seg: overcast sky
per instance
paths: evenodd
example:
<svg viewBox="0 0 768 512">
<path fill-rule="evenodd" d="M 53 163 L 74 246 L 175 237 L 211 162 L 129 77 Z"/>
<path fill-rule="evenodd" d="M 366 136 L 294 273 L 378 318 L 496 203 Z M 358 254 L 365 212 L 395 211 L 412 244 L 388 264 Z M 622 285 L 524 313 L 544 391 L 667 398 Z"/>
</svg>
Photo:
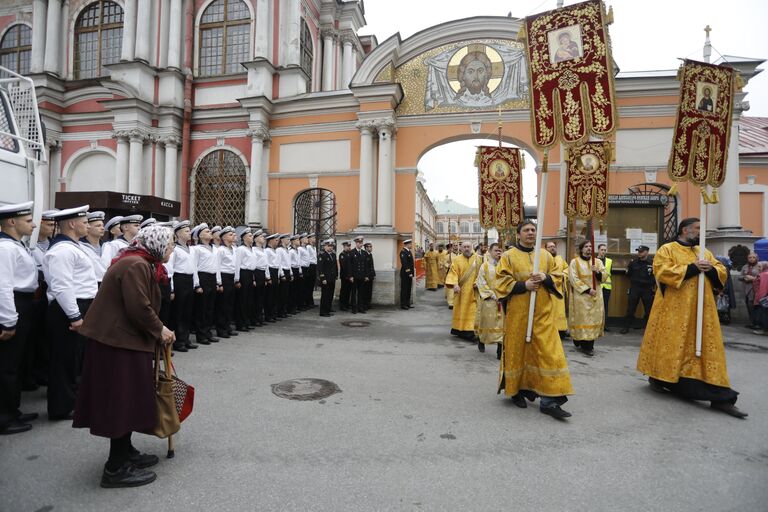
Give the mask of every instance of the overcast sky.
<svg viewBox="0 0 768 512">
<path fill-rule="evenodd" d="M 717 60 L 719 54 L 768 59 L 768 0 L 609 0 L 605 3 L 614 8 L 614 23 L 609 28 L 612 41 L 613 56 L 621 71 L 676 69 L 679 65 L 678 58 L 701 59 L 705 25 L 711 25 L 712 61 Z M 360 34 L 375 34 L 380 43 L 398 31 L 403 40 L 419 31 L 447 21 L 482 15 L 504 16 L 511 11 L 513 17 L 522 17 L 556 8 L 556 0 L 477 0 L 467 1 L 445 0 L 365 0 L 365 14 L 368 25 L 361 30 Z M 474 147 L 479 141 L 465 141 L 438 147 L 423 157 L 418 167 L 425 175 L 427 192 L 434 199 L 443 199 L 445 195 L 470 206 L 477 206 L 477 178 L 473 163 Z M 751 107 L 747 116 L 768 116 L 768 70 L 749 81 L 746 89 Z M 533 201 L 536 193 L 531 171 L 524 172 L 524 194 L 527 203 Z M 453 169 L 449 180 L 445 179 L 445 167 Z M 577 2 L 565 0 L 566 6 Z M 768 62 L 761 67 L 768 69 Z"/>
</svg>

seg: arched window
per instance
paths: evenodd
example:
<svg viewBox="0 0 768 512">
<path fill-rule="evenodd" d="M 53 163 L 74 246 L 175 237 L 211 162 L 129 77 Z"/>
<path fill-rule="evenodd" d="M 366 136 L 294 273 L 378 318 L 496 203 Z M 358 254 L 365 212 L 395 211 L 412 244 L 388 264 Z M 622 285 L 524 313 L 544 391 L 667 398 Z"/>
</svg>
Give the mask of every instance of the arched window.
<svg viewBox="0 0 768 512">
<path fill-rule="evenodd" d="M 460 225 L 461 233 L 469 233 L 470 231 L 470 226 L 469 222 L 463 221 Z"/>
<path fill-rule="evenodd" d="M 31 50 L 32 31 L 27 25 L 21 24 L 17 24 L 8 29 L 0 42 L 0 65 L 13 71 L 19 74 L 28 74 L 30 70 Z"/>
<path fill-rule="evenodd" d="M 250 50 L 250 31 L 251 19 L 249 7 L 241 0 L 215 0 L 204 10 L 200 23 L 199 56 L 199 76 L 211 76 L 246 72 L 240 63 L 251 60 L 249 56 Z"/>
<path fill-rule="evenodd" d="M 437 222 L 437 232 L 440 233 L 444 233 L 445 231 L 445 227 L 443 222 Z"/>
<path fill-rule="evenodd" d="M 312 34 L 305 20 L 301 19 L 301 37 L 300 41 L 301 61 L 301 66 L 309 78 L 308 83 L 312 82 L 312 75 L 314 52 L 314 47 L 312 38 Z"/>
<path fill-rule="evenodd" d="M 74 79 L 96 78 L 108 74 L 107 70 L 102 66 L 118 62 L 120 58 L 122 42 L 123 22 L 123 10 L 116 2 L 105 0 L 99 0 L 88 5 L 79 15 L 75 25 L 74 48 Z"/>
<path fill-rule="evenodd" d="M 450 229 L 450 233 L 457 233 L 458 231 L 458 227 L 457 222 L 453 221 L 451 221 L 449 231 Z"/>
<path fill-rule="evenodd" d="M 195 223 L 206 222 L 210 225 L 234 226 L 243 225 L 245 220 L 246 184 L 246 168 L 241 158 L 232 151 L 224 150 L 216 150 L 205 156 L 199 164 L 195 172 L 194 188 L 195 192 L 194 219 Z"/>
<path fill-rule="evenodd" d="M 312 188 L 299 193 L 294 200 L 294 233 L 308 232 L 316 234 L 318 242 L 328 238 L 335 238 L 337 214 L 335 194 L 330 190 L 319 188 Z"/>
<path fill-rule="evenodd" d="M 473 224 L 473 232 L 476 233 L 480 233 L 481 231 L 481 227 L 480 222 L 476 221 Z"/>
</svg>

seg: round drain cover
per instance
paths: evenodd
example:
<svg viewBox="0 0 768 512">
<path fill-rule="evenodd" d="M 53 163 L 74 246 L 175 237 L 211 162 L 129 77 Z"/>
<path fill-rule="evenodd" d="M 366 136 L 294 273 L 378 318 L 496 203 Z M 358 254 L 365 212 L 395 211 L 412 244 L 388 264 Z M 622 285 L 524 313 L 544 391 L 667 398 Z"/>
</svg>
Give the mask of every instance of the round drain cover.
<svg viewBox="0 0 768 512">
<path fill-rule="evenodd" d="M 300 378 L 280 382 L 271 385 L 272 391 L 276 396 L 290 400 L 309 401 L 320 400 L 342 391 L 334 382 L 321 379 L 309 378 Z"/>
<path fill-rule="evenodd" d="M 346 322 L 341 322 L 342 325 L 348 327 L 366 327 L 370 325 L 370 322 L 364 321 L 344 321 Z"/>
</svg>

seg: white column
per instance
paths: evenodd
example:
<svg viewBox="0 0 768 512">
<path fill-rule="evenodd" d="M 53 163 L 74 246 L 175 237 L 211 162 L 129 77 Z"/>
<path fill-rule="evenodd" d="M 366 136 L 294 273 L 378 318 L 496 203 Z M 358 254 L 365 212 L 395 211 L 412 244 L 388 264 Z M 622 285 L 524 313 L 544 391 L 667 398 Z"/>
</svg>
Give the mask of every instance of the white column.
<svg viewBox="0 0 768 512">
<path fill-rule="evenodd" d="M 284 47 L 284 60 L 283 64 L 288 66 L 300 64 L 300 27 L 301 13 L 300 0 L 284 0 L 280 1 L 281 15 L 283 18 L 283 27 L 286 33 L 282 36 Z"/>
<path fill-rule="evenodd" d="M 165 197 L 165 148 L 164 139 L 160 138 L 156 138 L 154 142 L 155 151 L 154 160 L 154 196 L 161 197 Z"/>
<path fill-rule="evenodd" d="M 358 52 L 356 46 L 352 45 L 352 76 L 354 75 L 358 68 Z"/>
<path fill-rule="evenodd" d="M 360 123 L 359 126 L 361 133 L 359 177 L 359 217 L 358 224 L 362 226 L 373 226 L 373 143 L 372 136 L 374 128 L 371 123 Z"/>
<path fill-rule="evenodd" d="M 379 140 L 378 169 L 378 193 L 377 216 L 377 225 L 382 226 L 393 226 L 392 200 L 393 196 L 393 175 L 391 149 L 392 145 L 392 138 L 393 122 L 385 122 L 378 125 Z"/>
<path fill-rule="evenodd" d="M 61 27 L 62 23 L 61 16 L 61 0 L 49 0 L 47 12 L 46 25 L 46 44 L 44 60 L 44 71 L 58 75 L 60 71 L 60 51 L 61 47 L 60 42 Z"/>
<path fill-rule="evenodd" d="M 157 46 L 157 51 L 153 53 L 153 62 L 156 58 L 156 67 L 163 69 L 168 67 L 168 47 L 170 27 L 170 0 L 160 0 L 160 19 L 158 20 L 159 28 L 158 26 L 159 37 L 156 41 Z"/>
<path fill-rule="evenodd" d="M 30 68 L 30 73 L 41 73 L 44 67 L 46 32 L 47 14 L 47 4 L 46 0 L 34 0 L 33 6 L 32 49 Z"/>
<path fill-rule="evenodd" d="M 130 135 L 128 185 L 128 193 L 135 194 L 142 194 L 143 190 L 143 155 L 144 133 L 138 130 L 131 130 Z"/>
<path fill-rule="evenodd" d="M 738 119 L 734 119 L 732 126 L 727 158 L 725 179 L 719 190 L 719 210 L 720 216 L 717 228 L 721 230 L 728 229 L 738 230 L 741 229 L 739 181 L 740 168 L 739 167 L 739 124 Z"/>
<path fill-rule="evenodd" d="M 121 60 L 124 61 L 133 61 L 135 57 L 135 45 L 137 16 L 137 0 L 125 0 L 124 5 L 124 21 L 122 37 Z"/>
<path fill-rule="evenodd" d="M 182 4 L 182 0 L 171 0 L 170 11 L 170 21 L 168 41 L 168 67 L 179 69 L 181 68 L 181 26 L 183 19 Z"/>
<path fill-rule="evenodd" d="M 345 36 L 343 43 L 343 52 L 342 61 L 343 65 L 342 82 L 342 89 L 350 87 L 348 86 L 352 78 L 353 70 L 353 65 L 352 58 L 353 60 L 352 47 L 353 47 L 351 38 L 349 36 Z"/>
<path fill-rule="evenodd" d="M 129 151 L 128 136 L 127 132 L 116 132 L 114 135 L 117 141 L 116 181 L 115 186 L 115 192 L 128 192 L 128 181 L 129 175 L 128 171 L 129 165 Z"/>
<path fill-rule="evenodd" d="M 138 0 L 138 6 L 136 26 L 136 34 L 135 55 L 136 59 L 150 63 L 151 35 L 151 26 L 152 2 L 149 0 Z"/>
<path fill-rule="evenodd" d="M 261 214 L 261 194 L 263 167 L 263 163 L 264 141 L 269 138 L 269 132 L 267 127 L 260 122 L 248 132 L 252 139 L 250 169 L 248 181 L 247 217 L 246 221 L 249 225 L 253 224 L 262 225 L 263 221 Z"/>
<path fill-rule="evenodd" d="M 256 14 L 255 27 L 255 38 L 254 57 L 268 58 L 271 62 L 269 51 L 270 33 L 269 29 L 270 23 L 270 17 L 268 0 L 257 0 L 255 3 Z"/>
<path fill-rule="evenodd" d="M 165 139 L 165 152 L 164 156 L 165 160 L 164 171 L 165 171 L 164 182 L 164 197 L 171 200 L 178 201 L 178 165 L 177 163 L 178 139 L 172 136 Z"/>
<path fill-rule="evenodd" d="M 323 32 L 323 59 L 322 82 L 322 91 L 329 91 L 333 90 L 334 73 L 333 72 L 334 57 L 335 53 L 334 48 L 334 31 L 328 30 Z"/>
<path fill-rule="evenodd" d="M 270 151 L 270 142 L 268 138 L 264 144 L 262 159 L 261 188 L 260 208 L 261 216 L 262 226 L 269 226 L 269 173 Z"/>
</svg>

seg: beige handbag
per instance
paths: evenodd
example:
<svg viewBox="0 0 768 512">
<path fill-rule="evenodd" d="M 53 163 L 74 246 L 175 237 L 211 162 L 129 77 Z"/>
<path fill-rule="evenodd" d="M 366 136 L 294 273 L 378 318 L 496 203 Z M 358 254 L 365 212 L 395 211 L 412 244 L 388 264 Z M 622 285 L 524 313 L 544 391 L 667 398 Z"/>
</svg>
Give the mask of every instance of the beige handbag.
<svg viewBox="0 0 768 512">
<path fill-rule="evenodd" d="M 177 410 L 173 386 L 173 379 L 170 346 L 158 347 L 155 354 L 155 392 L 157 416 L 157 424 L 151 433 L 160 438 L 169 438 L 168 458 L 172 458 L 174 455 L 172 435 L 180 430 L 180 422 Z M 162 358 L 163 362 L 163 371 L 160 370 L 160 362 Z"/>
</svg>

